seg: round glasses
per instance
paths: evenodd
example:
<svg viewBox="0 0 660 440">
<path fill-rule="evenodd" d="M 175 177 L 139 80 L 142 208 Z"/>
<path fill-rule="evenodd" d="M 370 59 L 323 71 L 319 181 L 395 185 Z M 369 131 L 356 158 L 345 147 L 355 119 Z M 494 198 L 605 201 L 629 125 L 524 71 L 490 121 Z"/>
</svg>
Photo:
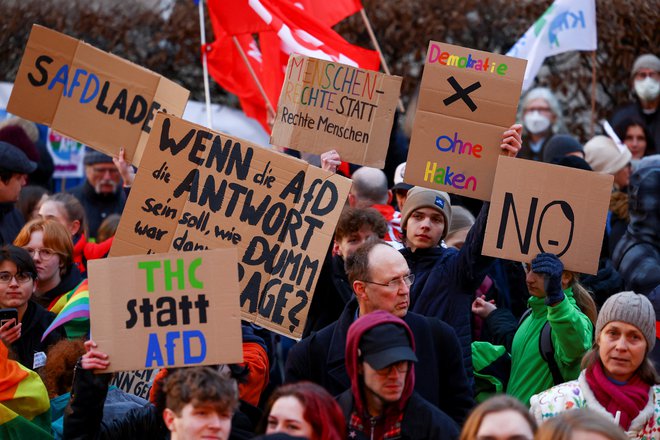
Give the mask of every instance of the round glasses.
<svg viewBox="0 0 660 440">
<path fill-rule="evenodd" d="M 45 261 L 50 259 L 55 255 L 58 253 L 52 249 L 48 248 L 35 249 L 29 248 L 24 248 L 30 255 L 33 259 L 35 258 L 38 253 L 41 258 L 41 259 Z"/>
</svg>

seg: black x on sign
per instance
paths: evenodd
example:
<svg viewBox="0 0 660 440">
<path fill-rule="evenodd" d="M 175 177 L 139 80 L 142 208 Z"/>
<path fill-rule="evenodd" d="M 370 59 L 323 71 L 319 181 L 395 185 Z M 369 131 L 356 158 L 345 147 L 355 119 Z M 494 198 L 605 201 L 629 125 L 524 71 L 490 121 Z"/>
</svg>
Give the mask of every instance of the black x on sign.
<svg viewBox="0 0 660 440">
<path fill-rule="evenodd" d="M 480 88 L 481 86 L 480 82 L 476 82 L 465 88 L 463 88 L 458 83 L 452 75 L 447 80 L 454 89 L 456 93 L 443 100 L 444 106 L 448 106 L 459 99 L 462 99 L 471 111 L 474 112 L 478 107 L 470 97 L 469 94 L 474 91 Z"/>
</svg>

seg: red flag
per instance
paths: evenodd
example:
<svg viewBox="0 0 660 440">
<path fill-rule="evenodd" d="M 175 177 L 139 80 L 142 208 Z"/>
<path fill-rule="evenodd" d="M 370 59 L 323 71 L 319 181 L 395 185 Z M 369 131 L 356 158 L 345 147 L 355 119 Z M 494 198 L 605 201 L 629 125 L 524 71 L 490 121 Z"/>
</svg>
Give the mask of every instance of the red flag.
<svg viewBox="0 0 660 440">
<path fill-rule="evenodd" d="M 360 0 L 286 0 L 295 6 L 300 8 L 310 15 L 314 17 L 318 20 L 331 27 L 343 20 L 343 19 L 356 13 L 363 9 L 363 7 Z"/>
</svg>

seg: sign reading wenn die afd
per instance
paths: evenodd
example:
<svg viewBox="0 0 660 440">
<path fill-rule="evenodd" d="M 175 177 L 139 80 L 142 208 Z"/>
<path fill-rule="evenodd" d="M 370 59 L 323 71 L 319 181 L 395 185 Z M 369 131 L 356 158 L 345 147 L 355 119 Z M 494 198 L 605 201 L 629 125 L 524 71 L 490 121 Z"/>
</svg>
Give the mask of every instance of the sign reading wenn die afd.
<svg viewBox="0 0 660 440">
<path fill-rule="evenodd" d="M 118 155 L 120 147 L 125 147 L 127 160 L 138 166 L 157 111 L 161 111 L 178 116 L 183 114 L 189 94 L 188 90 L 156 73 L 61 33 L 38 25 L 33 25 L 17 75 L 7 107 L 9 112 L 35 122 L 47 125 L 58 132 L 110 155 Z"/>
<path fill-rule="evenodd" d="M 411 184 L 485 200 L 490 199 L 500 148 L 502 133 L 515 122 L 517 106 L 527 61 L 502 55 L 431 41 L 428 50 L 421 84 L 417 110 L 412 133 L 404 181 Z"/>
<path fill-rule="evenodd" d="M 110 361 L 108 372 L 242 362 L 242 343 L 236 249 L 217 249 L 204 251 L 133 256 L 93 260 L 89 262 L 90 312 L 91 333 L 100 350 L 108 354 Z"/>
</svg>

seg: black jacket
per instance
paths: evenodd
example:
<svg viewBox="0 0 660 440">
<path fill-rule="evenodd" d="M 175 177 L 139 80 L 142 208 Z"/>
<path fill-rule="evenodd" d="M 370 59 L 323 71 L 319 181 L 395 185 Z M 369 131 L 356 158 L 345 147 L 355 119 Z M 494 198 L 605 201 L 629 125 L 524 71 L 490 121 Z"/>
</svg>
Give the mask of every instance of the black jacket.
<svg viewBox="0 0 660 440">
<path fill-rule="evenodd" d="M 113 194 L 105 195 L 97 194 L 94 188 L 93 188 L 86 179 L 84 183 L 70 190 L 70 193 L 74 195 L 80 201 L 84 208 L 88 227 L 89 238 L 96 238 L 98 229 L 103 220 L 112 214 L 122 214 L 126 200 L 126 194 L 120 185 Z"/>
<path fill-rule="evenodd" d="M 413 253 L 408 247 L 400 252 L 406 259 L 411 272 L 415 275 L 415 280 L 410 289 L 410 311 L 426 316 L 436 317 L 447 323 L 454 329 L 462 347 L 464 365 L 468 370 L 469 377 L 472 377 L 471 347 L 472 337 L 471 325 L 472 321 L 471 305 L 475 295 L 475 290 L 480 286 L 494 259 L 481 254 L 485 231 L 489 203 L 484 203 L 481 211 L 466 238 L 465 243 L 461 249 L 436 247 L 427 249 L 419 249 Z"/>
<path fill-rule="evenodd" d="M 428 401 L 446 413 L 460 425 L 464 420 L 474 404 L 471 388 L 466 375 L 461 356 L 461 347 L 453 330 L 445 323 L 439 320 L 408 312 L 403 319 L 410 328 L 415 337 L 417 358 L 415 390 Z M 285 376 L 286 382 L 308 380 L 320 384 L 333 395 L 338 395 L 351 387 L 345 364 L 345 348 L 348 329 L 355 319 L 358 306 L 357 299 L 352 299 L 346 306 L 337 322 L 302 340 L 290 349 L 286 363 Z"/>
<path fill-rule="evenodd" d="M 23 216 L 19 210 L 15 207 L 15 203 L 0 203 L 0 245 L 11 244 L 18 234 L 25 223 Z"/>
<path fill-rule="evenodd" d="M 38 296 L 33 294 L 33 298 L 38 304 L 47 309 L 52 301 L 69 292 L 81 283 L 84 278 L 75 264 L 73 264 L 70 269 L 62 278 L 59 284 L 52 289 Z"/>
<path fill-rule="evenodd" d="M 54 319 L 56 315 L 46 310 L 41 306 L 30 300 L 21 321 L 22 325 L 21 333 L 21 337 L 11 345 L 11 350 L 16 356 L 18 361 L 28 368 L 33 369 L 34 354 L 38 352 L 47 352 L 47 348 L 66 336 L 65 335 L 62 327 L 58 328 L 52 331 L 45 340 L 41 342 L 42 335 Z"/>
<path fill-rule="evenodd" d="M 307 337 L 313 332 L 318 331 L 335 322 L 341 314 L 345 306 L 351 299 L 354 295 L 346 273 L 344 267 L 344 259 L 340 256 L 333 256 L 328 253 L 322 267 L 312 300 L 305 328 L 303 332 L 303 337 Z"/>
<path fill-rule="evenodd" d="M 459 429 L 457 424 L 445 413 L 432 405 L 424 399 L 415 391 L 409 399 L 405 408 L 401 424 L 401 435 L 400 439 L 405 440 L 433 439 L 442 440 L 450 440 L 457 439 L 459 435 Z M 337 400 L 342 410 L 347 421 L 350 420 L 354 404 L 353 396 L 350 389 L 338 396 Z M 361 440 L 369 438 L 360 431 L 349 429 L 348 439 Z"/>
</svg>

